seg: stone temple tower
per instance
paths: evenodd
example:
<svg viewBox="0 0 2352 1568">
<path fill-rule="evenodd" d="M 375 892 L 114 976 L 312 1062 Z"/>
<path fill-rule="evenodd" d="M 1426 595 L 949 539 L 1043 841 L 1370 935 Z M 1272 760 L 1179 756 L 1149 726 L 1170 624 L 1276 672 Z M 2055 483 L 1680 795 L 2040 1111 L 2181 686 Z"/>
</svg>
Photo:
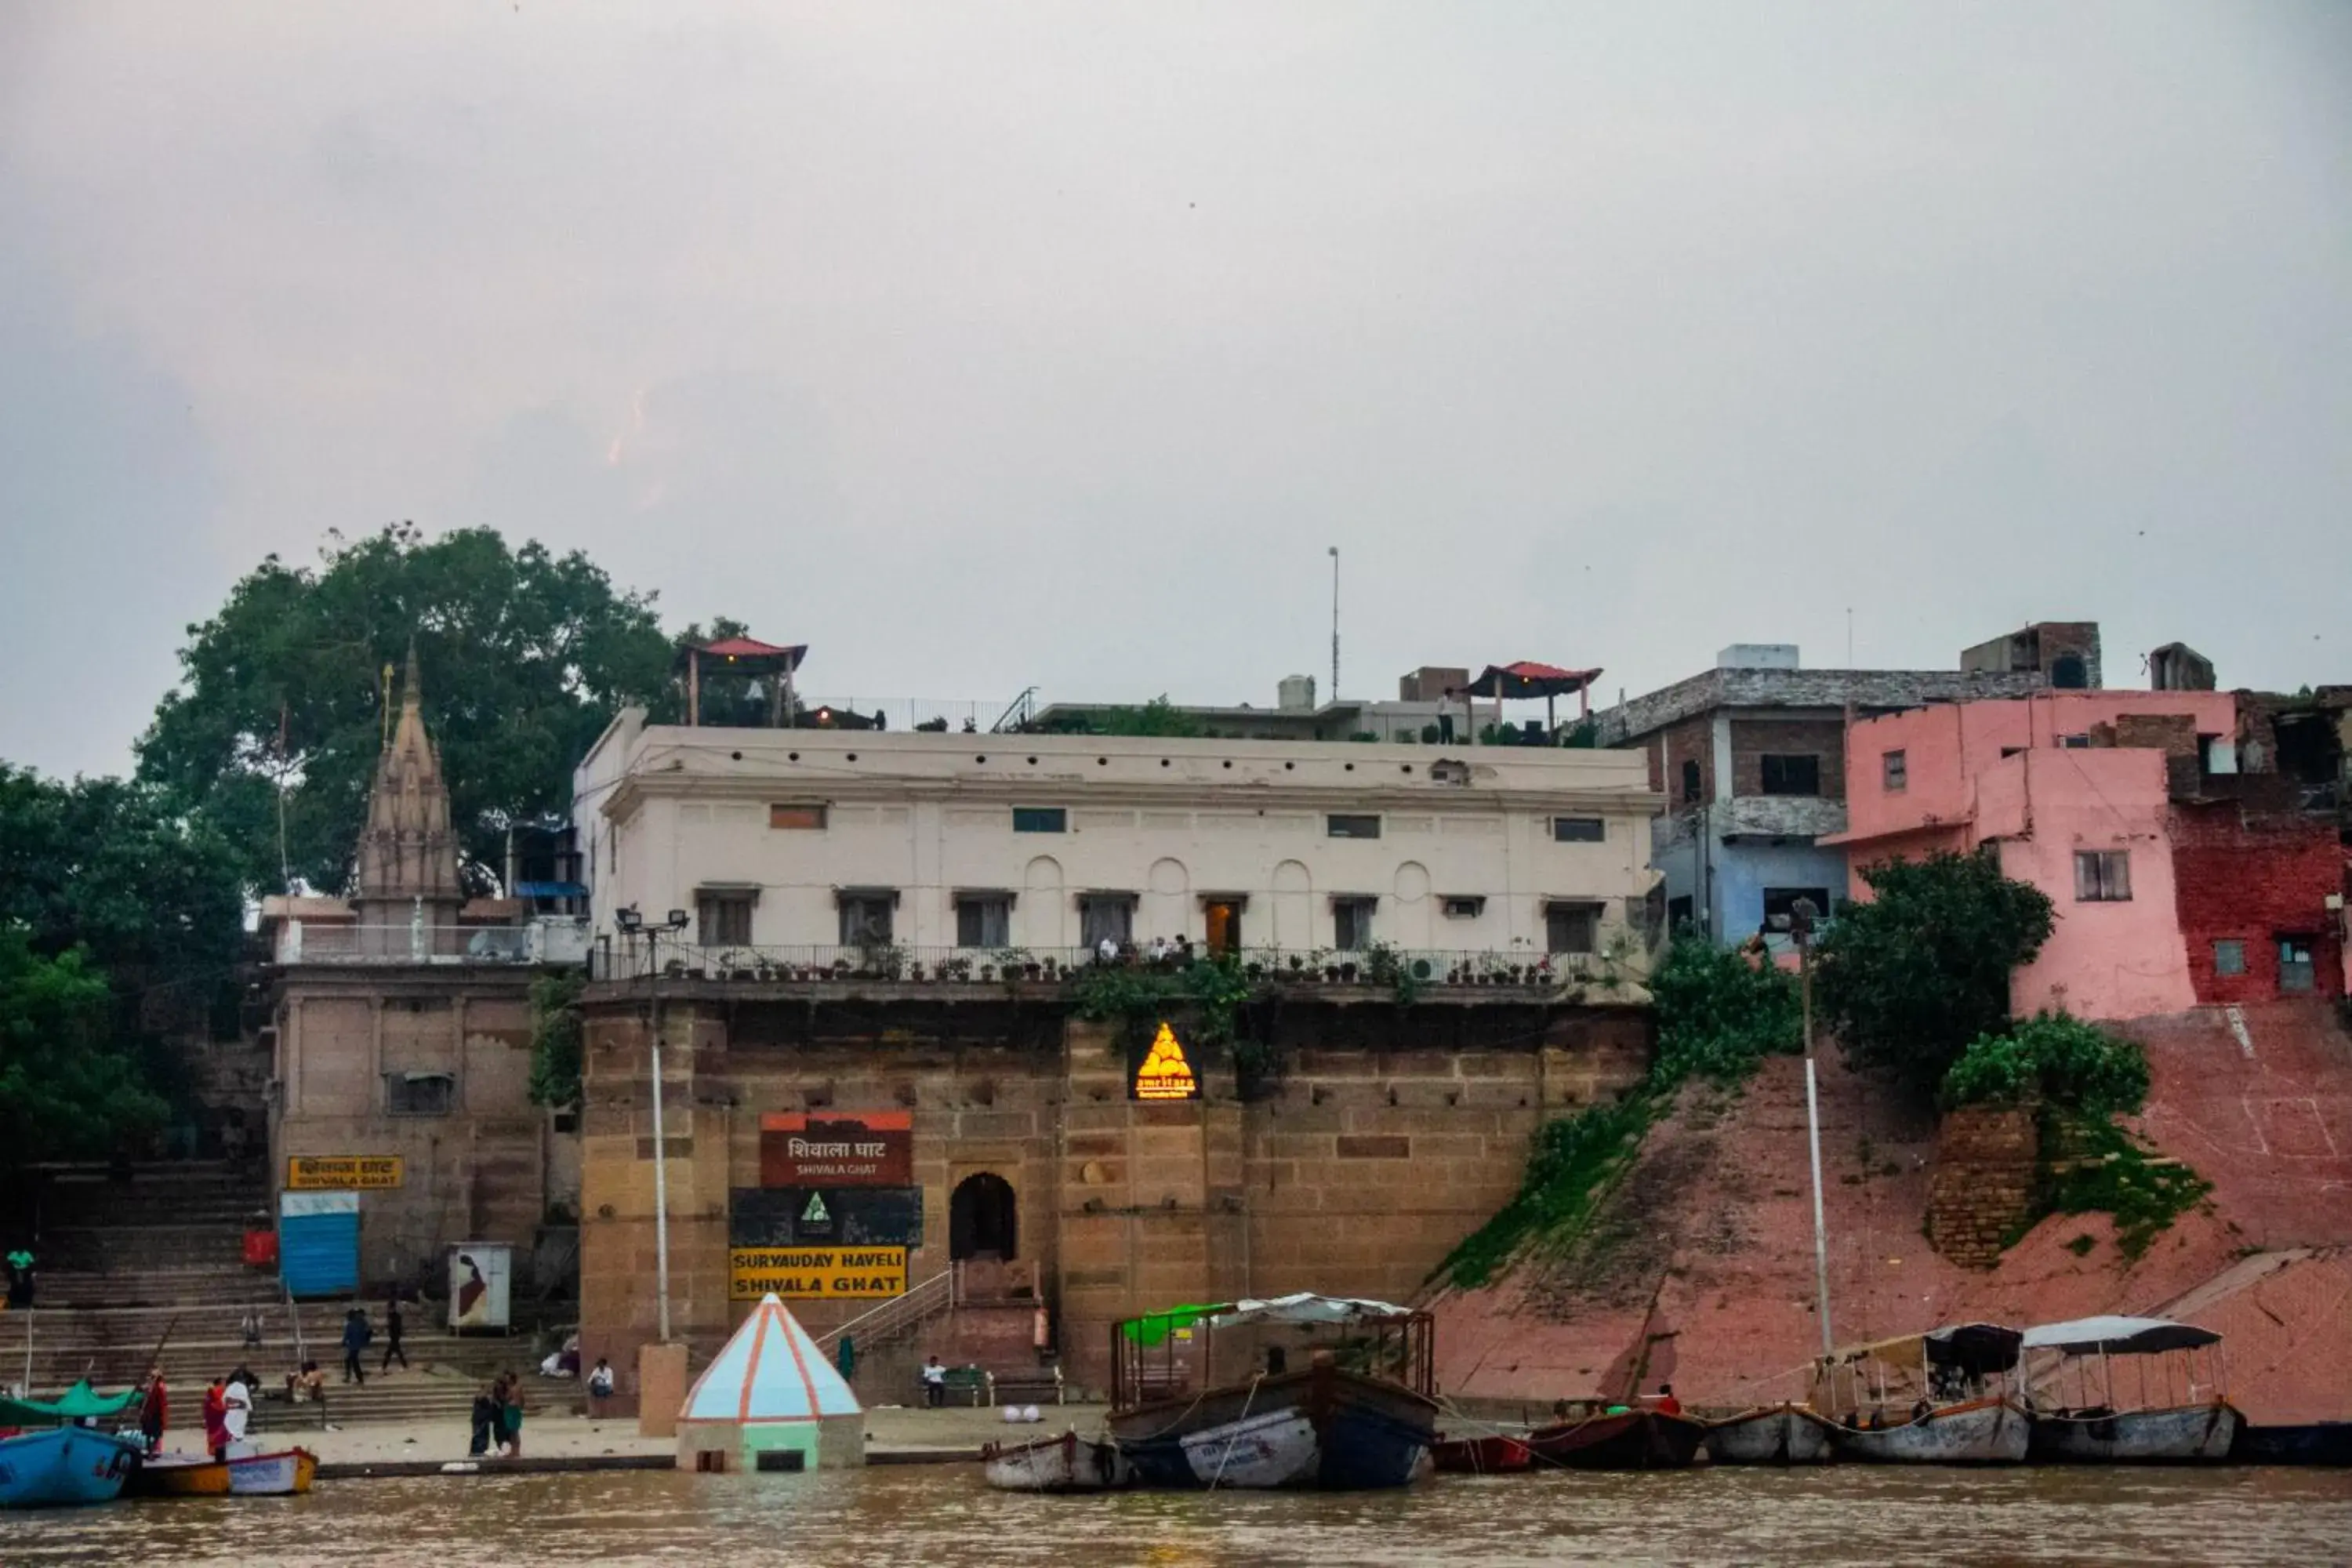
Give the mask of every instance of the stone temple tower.
<svg viewBox="0 0 2352 1568">
<path fill-rule="evenodd" d="M 465 899 L 458 874 L 457 839 L 452 829 L 449 797 L 437 752 L 423 726 L 419 662 L 412 641 L 396 721 L 381 756 L 358 848 L 358 889 L 353 900 L 359 926 L 358 951 L 367 954 L 424 956 L 459 952 L 457 915 Z"/>
</svg>

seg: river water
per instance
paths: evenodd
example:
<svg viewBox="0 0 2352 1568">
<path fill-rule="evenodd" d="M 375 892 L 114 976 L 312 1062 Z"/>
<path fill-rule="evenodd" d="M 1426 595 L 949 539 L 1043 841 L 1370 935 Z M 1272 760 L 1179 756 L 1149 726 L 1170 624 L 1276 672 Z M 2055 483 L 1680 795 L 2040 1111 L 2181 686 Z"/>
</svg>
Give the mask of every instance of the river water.
<svg viewBox="0 0 2352 1568">
<path fill-rule="evenodd" d="M 1018 1565 L 1415 1564 L 1630 1563 L 2308 1564 L 2352 1561 L 2352 1471 L 2276 1469 L 1738 1470 L 1435 1479 L 1402 1491 L 1370 1494 L 1137 1493 L 1061 1499 L 991 1492 L 972 1465 L 889 1467 L 797 1477 L 648 1472 L 323 1482 L 306 1499 L 146 1500 L 75 1512 L 0 1515 L 0 1561 L 9 1568 L 74 1563 L 370 1564 L 372 1568 L 521 1568 L 531 1563 Z"/>
</svg>

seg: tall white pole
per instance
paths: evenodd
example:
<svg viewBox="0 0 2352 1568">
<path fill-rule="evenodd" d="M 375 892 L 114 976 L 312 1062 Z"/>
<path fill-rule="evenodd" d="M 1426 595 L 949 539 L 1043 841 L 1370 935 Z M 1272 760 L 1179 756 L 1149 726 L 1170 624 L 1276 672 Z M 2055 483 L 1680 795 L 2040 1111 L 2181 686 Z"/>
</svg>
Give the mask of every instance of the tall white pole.
<svg viewBox="0 0 2352 1568">
<path fill-rule="evenodd" d="M 1339 552 L 1337 546 L 1328 548 L 1332 562 L 1333 580 L 1332 636 L 1331 642 L 1331 687 L 1328 699 L 1336 703 L 1339 695 Z"/>
<path fill-rule="evenodd" d="M 1812 1017 L 1810 946 L 1811 931 L 1807 930 L 1801 951 L 1803 1036 L 1816 1260 L 1817 1298 L 1823 1356 L 1829 1356 L 1834 1352 L 1828 1285 L 1825 1217 Z"/>
<path fill-rule="evenodd" d="M 658 993 L 659 963 L 656 941 L 648 932 L 651 1056 L 654 1142 L 658 1316 L 657 1322 L 659 1341 L 666 1344 L 671 1338 L 667 1188 L 667 1146 L 664 1121 L 664 1077 Z"/>
</svg>

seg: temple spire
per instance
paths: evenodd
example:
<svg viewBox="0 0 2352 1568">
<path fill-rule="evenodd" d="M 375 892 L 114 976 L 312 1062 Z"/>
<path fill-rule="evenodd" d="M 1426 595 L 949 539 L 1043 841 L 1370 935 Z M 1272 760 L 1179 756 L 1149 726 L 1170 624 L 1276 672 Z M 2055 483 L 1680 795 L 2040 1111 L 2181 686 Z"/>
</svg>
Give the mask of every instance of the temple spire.
<svg viewBox="0 0 2352 1568">
<path fill-rule="evenodd" d="M 380 757 L 358 851 L 358 902 L 363 932 L 378 926 L 399 933 L 384 939 L 394 949 L 412 944 L 407 929 L 421 921 L 433 931 L 432 947 L 454 940 L 457 911 L 464 900 L 449 797 L 437 751 L 426 731 L 423 714 L 421 669 L 415 642 L 411 637 L 398 713 Z"/>
</svg>

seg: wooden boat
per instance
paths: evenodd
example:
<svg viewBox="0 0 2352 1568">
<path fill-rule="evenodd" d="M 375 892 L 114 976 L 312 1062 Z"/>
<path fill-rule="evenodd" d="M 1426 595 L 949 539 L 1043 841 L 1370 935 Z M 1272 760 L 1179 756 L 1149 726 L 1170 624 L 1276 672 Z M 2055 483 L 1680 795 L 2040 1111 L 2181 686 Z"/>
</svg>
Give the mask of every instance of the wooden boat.
<svg viewBox="0 0 2352 1568">
<path fill-rule="evenodd" d="M 1525 1441 L 1534 1461 L 1585 1469 L 1651 1469 L 1688 1468 L 1694 1461 L 1707 1430 L 1704 1423 L 1684 1416 L 1643 1409 L 1621 1409 L 1538 1428 Z"/>
<path fill-rule="evenodd" d="M 0 1438 L 0 1508 L 32 1508 L 89 1505 L 115 1500 L 137 1464 L 140 1441 L 79 1426 L 61 1426 Z"/>
<path fill-rule="evenodd" d="M 1945 1464 L 2011 1464 L 2025 1460 L 2032 1426 L 2026 1413 L 2003 1396 L 1939 1406 L 1888 1426 L 1832 1428 L 1832 1450 L 1838 1459 L 1873 1463 Z"/>
<path fill-rule="evenodd" d="M 2031 1419 L 2015 1393 L 2022 1334 L 2001 1325 L 1970 1322 L 1837 1351 L 1820 1363 L 1811 1405 L 1817 1412 L 1840 1412 L 1830 1430 L 1832 1453 L 1840 1459 L 1875 1463 L 1949 1464 L 2018 1463 L 2024 1459 L 2031 1436 Z"/>
<path fill-rule="evenodd" d="M 2352 1466 L 2352 1422 L 2336 1421 L 2298 1425 L 2263 1426 L 2242 1424 L 2231 1458 L 2240 1462 L 2281 1465 Z"/>
<path fill-rule="evenodd" d="M 2027 1395 L 2033 1413 L 2029 1458 L 2041 1462 L 2210 1462 L 2228 1458 L 2243 1418 L 2222 1396 L 2218 1332 L 2166 1320 L 2105 1316 L 2032 1327 L 2022 1335 Z M 2137 1374 L 2126 1380 L 2116 1363 L 2118 1357 Z M 2199 1383 L 2199 1352 L 2204 1350 L 2206 1382 Z M 2075 1384 L 2073 1402 L 2063 1399 L 2070 1373 Z M 2150 1371 L 2160 1374 L 2151 1401 Z"/>
<path fill-rule="evenodd" d="M 1129 1470 L 1115 1444 L 1106 1438 L 1082 1439 L 1074 1428 L 1056 1437 L 1040 1438 L 1003 1448 L 992 1443 L 983 1448 L 983 1474 L 988 1485 L 998 1489 L 1060 1494 L 1106 1490 L 1129 1484 Z"/>
<path fill-rule="evenodd" d="M 277 1496 L 306 1494 L 311 1488 L 318 1463 L 316 1456 L 299 1446 L 283 1450 L 232 1456 L 224 1462 L 202 1454 L 165 1454 L 145 1458 L 125 1489 L 133 1496 Z"/>
<path fill-rule="evenodd" d="M 1177 1308 L 1114 1325 L 1112 1436 L 1138 1484 L 1160 1487 L 1370 1489 L 1405 1486 L 1425 1468 L 1436 1418 L 1431 1319 L 1427 1313 L 1381 1302 L 1300 1294 L 1278 1299 Z M 1315 1350 L 1305 1371 L 1263 1371 L 1244 1381 L 1217 1384 L 1212 1376 L 1218 1333 L 1286 1330 L 1336 1333 L 1341 1343 Z M 1203 1392 L 1186 1398 L 1183 1360 L 1198 1359 Z M 1277 1359 L 1286 1367 L 1288 1346 Z"/>
<path fill-rule="evenodd" d="M 1720 1464 L 1779 1464 L 1823 1462 L 1831 1458 L 1831 1425 L 1807 1406 L 1790 1402 L 1759 1407 L 1707 1425 L 1704 1446 L 1712 1463 Z"/>
<path fill-rule="evenodd" d="M 1435 1470 L 1442 1473 L 1501 1474 L 1527 1470 L 1535 1461 L 1526 1440 L 1497 1434 L 1477 1437 L 1442 1439 L 1432 1447 L 1432 1460 Z"/>
</svg>

